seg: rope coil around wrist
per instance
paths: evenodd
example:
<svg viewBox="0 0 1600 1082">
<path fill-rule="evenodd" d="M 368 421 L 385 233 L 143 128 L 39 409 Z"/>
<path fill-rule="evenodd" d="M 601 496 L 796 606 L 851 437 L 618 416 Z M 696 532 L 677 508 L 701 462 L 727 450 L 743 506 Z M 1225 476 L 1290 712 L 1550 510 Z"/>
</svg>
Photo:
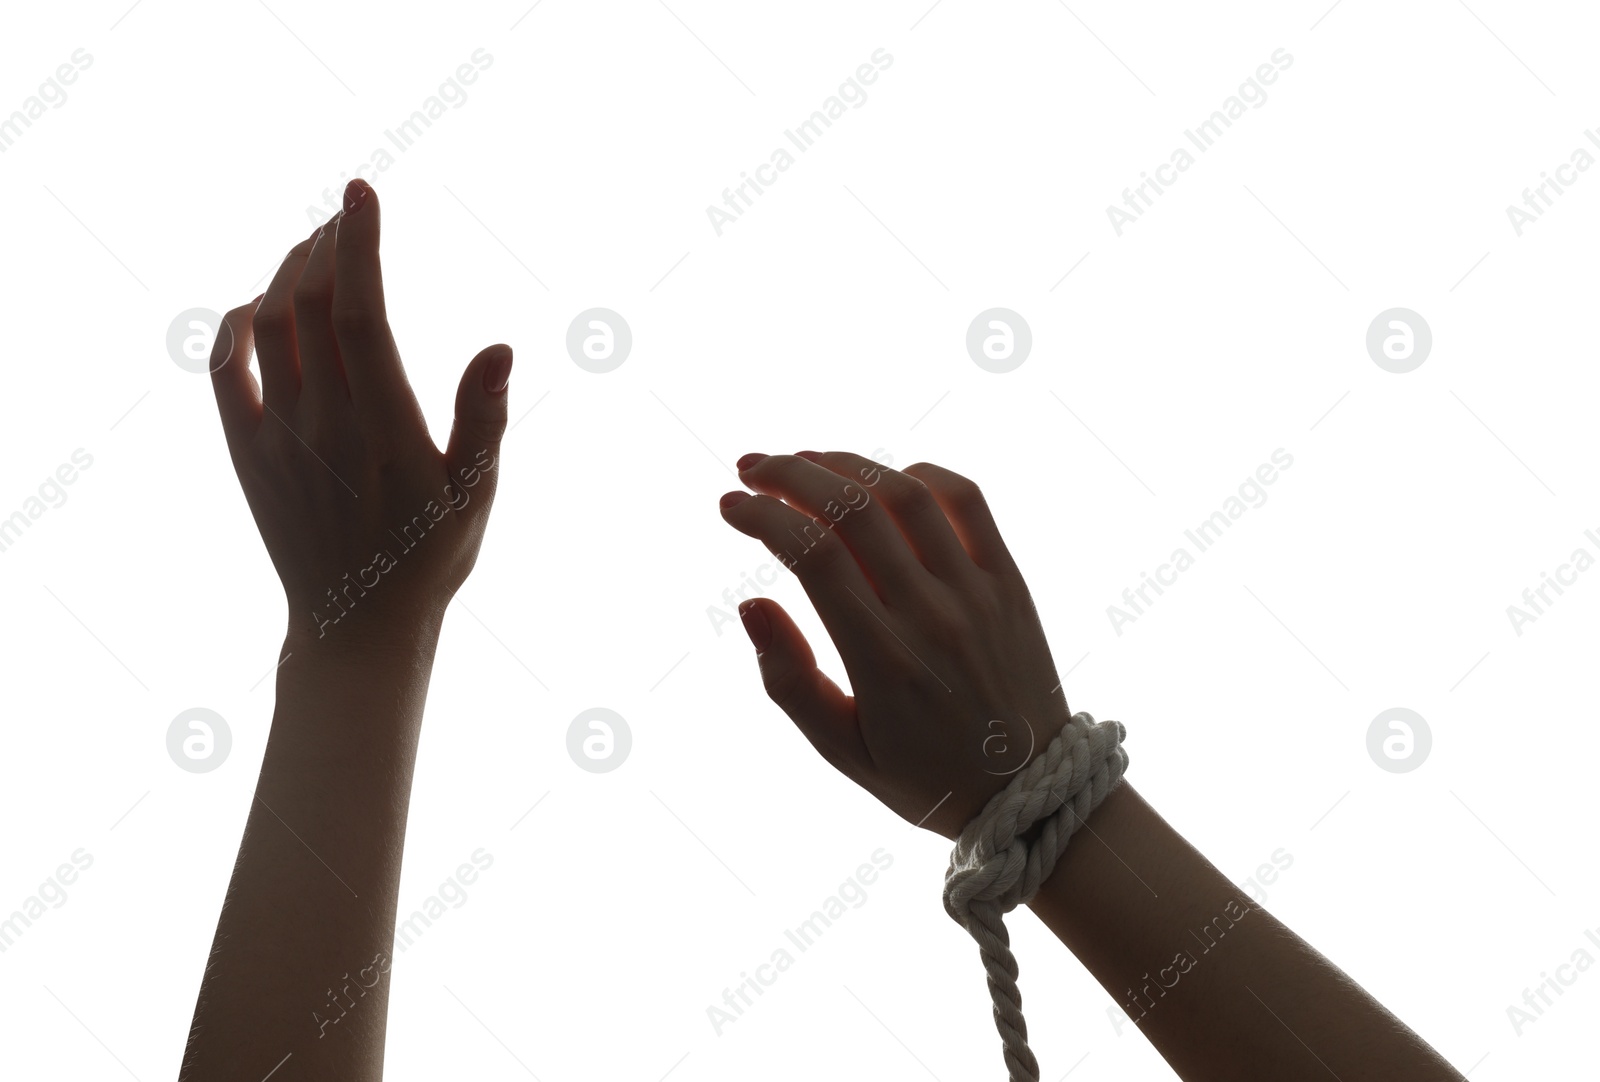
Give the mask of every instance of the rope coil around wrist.
<svg viewBox="0 0 1600 1082">
<path fill-rule="evenodd" d="M 996 1027 L 1000 1035 L 1011 1082 L 1039 1082 L 1038 1062 L 1029 1048 L 1017 982 L 1018 966 L 1010 947 L 1003 914 L 1030 900 L 1050 875 L 1072 835 L 1121 780 L 1129 759 L 1121 745 L 1126 733 L 1121 721 L 1096 722 L 1087 712 L 1077 712 L 1040 755 L 1017 774 L 963 830 L 957 840 L 945 878 L 944 905 L 948 914 L 978 942 L 990 989 Z M 1031 842 L 1023 840 L 1036 824 L 1041 827 Z"/>
</svg>

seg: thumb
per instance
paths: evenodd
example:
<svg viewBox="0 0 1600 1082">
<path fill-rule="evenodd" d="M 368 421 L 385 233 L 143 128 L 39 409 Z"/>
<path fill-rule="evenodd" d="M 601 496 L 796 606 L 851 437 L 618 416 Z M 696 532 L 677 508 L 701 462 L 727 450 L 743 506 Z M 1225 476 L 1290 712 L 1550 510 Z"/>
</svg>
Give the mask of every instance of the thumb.
<svg viewBox="0 0 1600 1082">
<path fill-rule="evenodd" d="M 459 384 L 453 425 L 445 455 L 452 479 L 463 477 L 463 471 L 480 471 L 490 474 L 491 487 L 498 459 L 500 443 L 507 426 L 508 396 L 506 390 L 512 365 L 512 350 L 509 345 L 497 344 L 480 351 L 468 365 Z"/>
<path fill-rule="evenodd" d="M 815 656 L 801 631 L 781 606 L 765 598 L 746 600 L 739 605 L 740 618 L 756 649 L 762 682 L 771 700 L 783 710 L 823 758 L 852 779 L 871 762 L 860 732 L 854 698 L 844 693 L 835 682 L 817 668 Z"/>
</svg>

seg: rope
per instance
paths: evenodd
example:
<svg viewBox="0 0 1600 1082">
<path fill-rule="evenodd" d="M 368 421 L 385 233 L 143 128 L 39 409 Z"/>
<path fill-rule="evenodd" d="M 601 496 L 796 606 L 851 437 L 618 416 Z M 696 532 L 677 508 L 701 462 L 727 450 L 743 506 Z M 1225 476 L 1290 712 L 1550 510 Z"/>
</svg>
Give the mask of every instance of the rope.
<svg viewBox="0 0 1600 1082">
<path fill-rule="evenodd" d="M 1039 1066 L 1027 1043 L 1026 1025 L 1017 984 L 1018 966 L 1011 949 L 1003 914 L 1030 900 L 1051 873 L 1074 832 L 1120 781 L 1129 759 L 1121 744 L 1126 734 L 1121 721 L 1096 722 L 1089 713 L 1075 713 L 1048 747 L 1011 780 L 962 831 L 955 845 L 945 879 L 944 900 L 946 912 L 978 942 L 992 998 L 994 1016 L 1011 1082 L 1039 1082 Z M 1032 843 L 1022 839 L 1036 824 L 1042 824 Z"/>
</svg>

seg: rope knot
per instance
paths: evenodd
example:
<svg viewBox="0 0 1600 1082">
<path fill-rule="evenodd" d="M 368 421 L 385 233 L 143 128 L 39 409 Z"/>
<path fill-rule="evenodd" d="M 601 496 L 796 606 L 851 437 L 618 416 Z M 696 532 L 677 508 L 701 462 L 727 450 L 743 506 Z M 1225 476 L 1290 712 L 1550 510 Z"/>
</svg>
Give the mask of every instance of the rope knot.
<svg viewBox="0 0 1600 1082">
<path fill-rule="evenodd" d="M 995 1018 L 1012 1082 L 1039 1082 L 1039 1068 L 1028 1046 L 1017 981 L 1018 969 L 1003 920 L 1004 914 L 1031 899 L 1054 869 L 1070 838 L 1121 779 L 1129 759 L 1121 744 L 1127 732 L 1120 721 L 1095 722 L 1089 713 L 1075 713 L 1051 743 L 994 796 L 958 837 L 945 878 L 944 905 L 947 913 L 977 940 L 988 977 Z M 1041 828 L 1031 842 L 1023 840 L 1036 825 Z"/>
</svg>

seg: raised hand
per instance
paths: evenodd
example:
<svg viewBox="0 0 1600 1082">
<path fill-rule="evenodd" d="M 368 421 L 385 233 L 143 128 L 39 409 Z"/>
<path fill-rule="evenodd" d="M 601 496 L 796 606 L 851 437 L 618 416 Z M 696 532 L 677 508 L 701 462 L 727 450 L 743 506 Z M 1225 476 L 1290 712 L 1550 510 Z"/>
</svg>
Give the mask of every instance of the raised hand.
<svg viewBox="0 0 1600 1082">
<path fill-rule="evenodd" d="M 757 650 L 765 689 L 825 758 L 901 816 L 953 839 L 1031 757 L 1044 750 L 1070 717 L 1031 597 L 976 484 L 941 467 L 921 463 L 897 472 L 855 454 L 745 455 L 739 475 L 758 495 L 730 491 L 721 498 L 726 522 L 763 542 L 798 577 L 843 658 L 853 697 L 818 670 L 812 650 L 782 607 L 763 597 L 743 602 L 739 611 Z M 1444 1059 L 1347 976 L 1236 887 L 1187 842 L 1125 781 L 1096 808 L 1027 905 L 1081 961 L 1184 1079 L 1260 1082 L 1325 1076 L 1417 1082 L 1459 1078 Z M 1002 1018 L 1000 1002 L 1018 1008 L 1015 964 L 988 972 L 1001 1034 L 1021 1020 L 1017 1010 Z M 1194 929 L 1220 927 L 1219 914 L 1227 920 L 1227 947 L 1197 964 L 1189 948 Z M 1005 1040 L 1011 1078 L 1039 1078 L 1033 1056 Z M 1071 1031 L 1081 1041 L 1086 1021 Z"/>
<path fill-rule="evenodd" d="M 800 580 L 840 653 L 854 695 L 847 694 L 817 667 L 814 654 L 791 617 L 771 599 L 753 599 L 740 605 L 741 618 L 757 649 L 765 689 L 825 759 L 905 819 L 952 839 L 1033 753 L 1046 747 L 1071 715 L 1034 605 L 977 484 L 940 466 L 920 462 L 899 472 L 857 454 L 801 452 L 796 455 L 748 454 L 739 460 L 740 477 L 757 495 L 731 491 L 722 498 L 722 515 L 732 527 L 763 542 Z"/>
<path fill-rule="evenodd" d="M 387 319 L 379 256 L 381 212 L 376 194 L 358 179 L 351 182 L 343 211 L 289 251 L 264 295 L 226 315 L 212 358 L 213 384 L 231 457 L 254 518 L 287 594 L 292 639 L 344 641 L 382 637 L 422 622 L 436 622 L 474 565 L 496 488 L 499 443 L 506 425 L 506 386 L 513 358 L 509 345 L 488 346 L 467 365 L 457 393 L 454 427 L 446 450 L 436 448 L 404 371 Z M 247 368 L 253 343 L 259 360 L 260 386 Z"/>
<path fill-rule="evenodd" d="M 181 1079 L 290 1077 L 343 1082 L 377 1082 L 382 1073 L 390 965 L 409 796 L 428 685 L 446 605 L 475 565 L 496 487 L 512 351 L 502 344 L 483 349 L 468 365 L 458 388 L 453 432 L 444 452 L 430 438 L 389 328 L 379 265 L 379 206 L 370 188 L 355 180 L 339 215 L 289 252 L 264 296 L 227 314 L 212 355 L 213 383 L 229 451 L 258 528 L 285 588 L 291 619 L 276 673 L 274 716 L 243 838 L 203 978 L 183 1062 Z M 259 354 L 260 384 L 248 369 L 252 343 Z"/>
</svg>

